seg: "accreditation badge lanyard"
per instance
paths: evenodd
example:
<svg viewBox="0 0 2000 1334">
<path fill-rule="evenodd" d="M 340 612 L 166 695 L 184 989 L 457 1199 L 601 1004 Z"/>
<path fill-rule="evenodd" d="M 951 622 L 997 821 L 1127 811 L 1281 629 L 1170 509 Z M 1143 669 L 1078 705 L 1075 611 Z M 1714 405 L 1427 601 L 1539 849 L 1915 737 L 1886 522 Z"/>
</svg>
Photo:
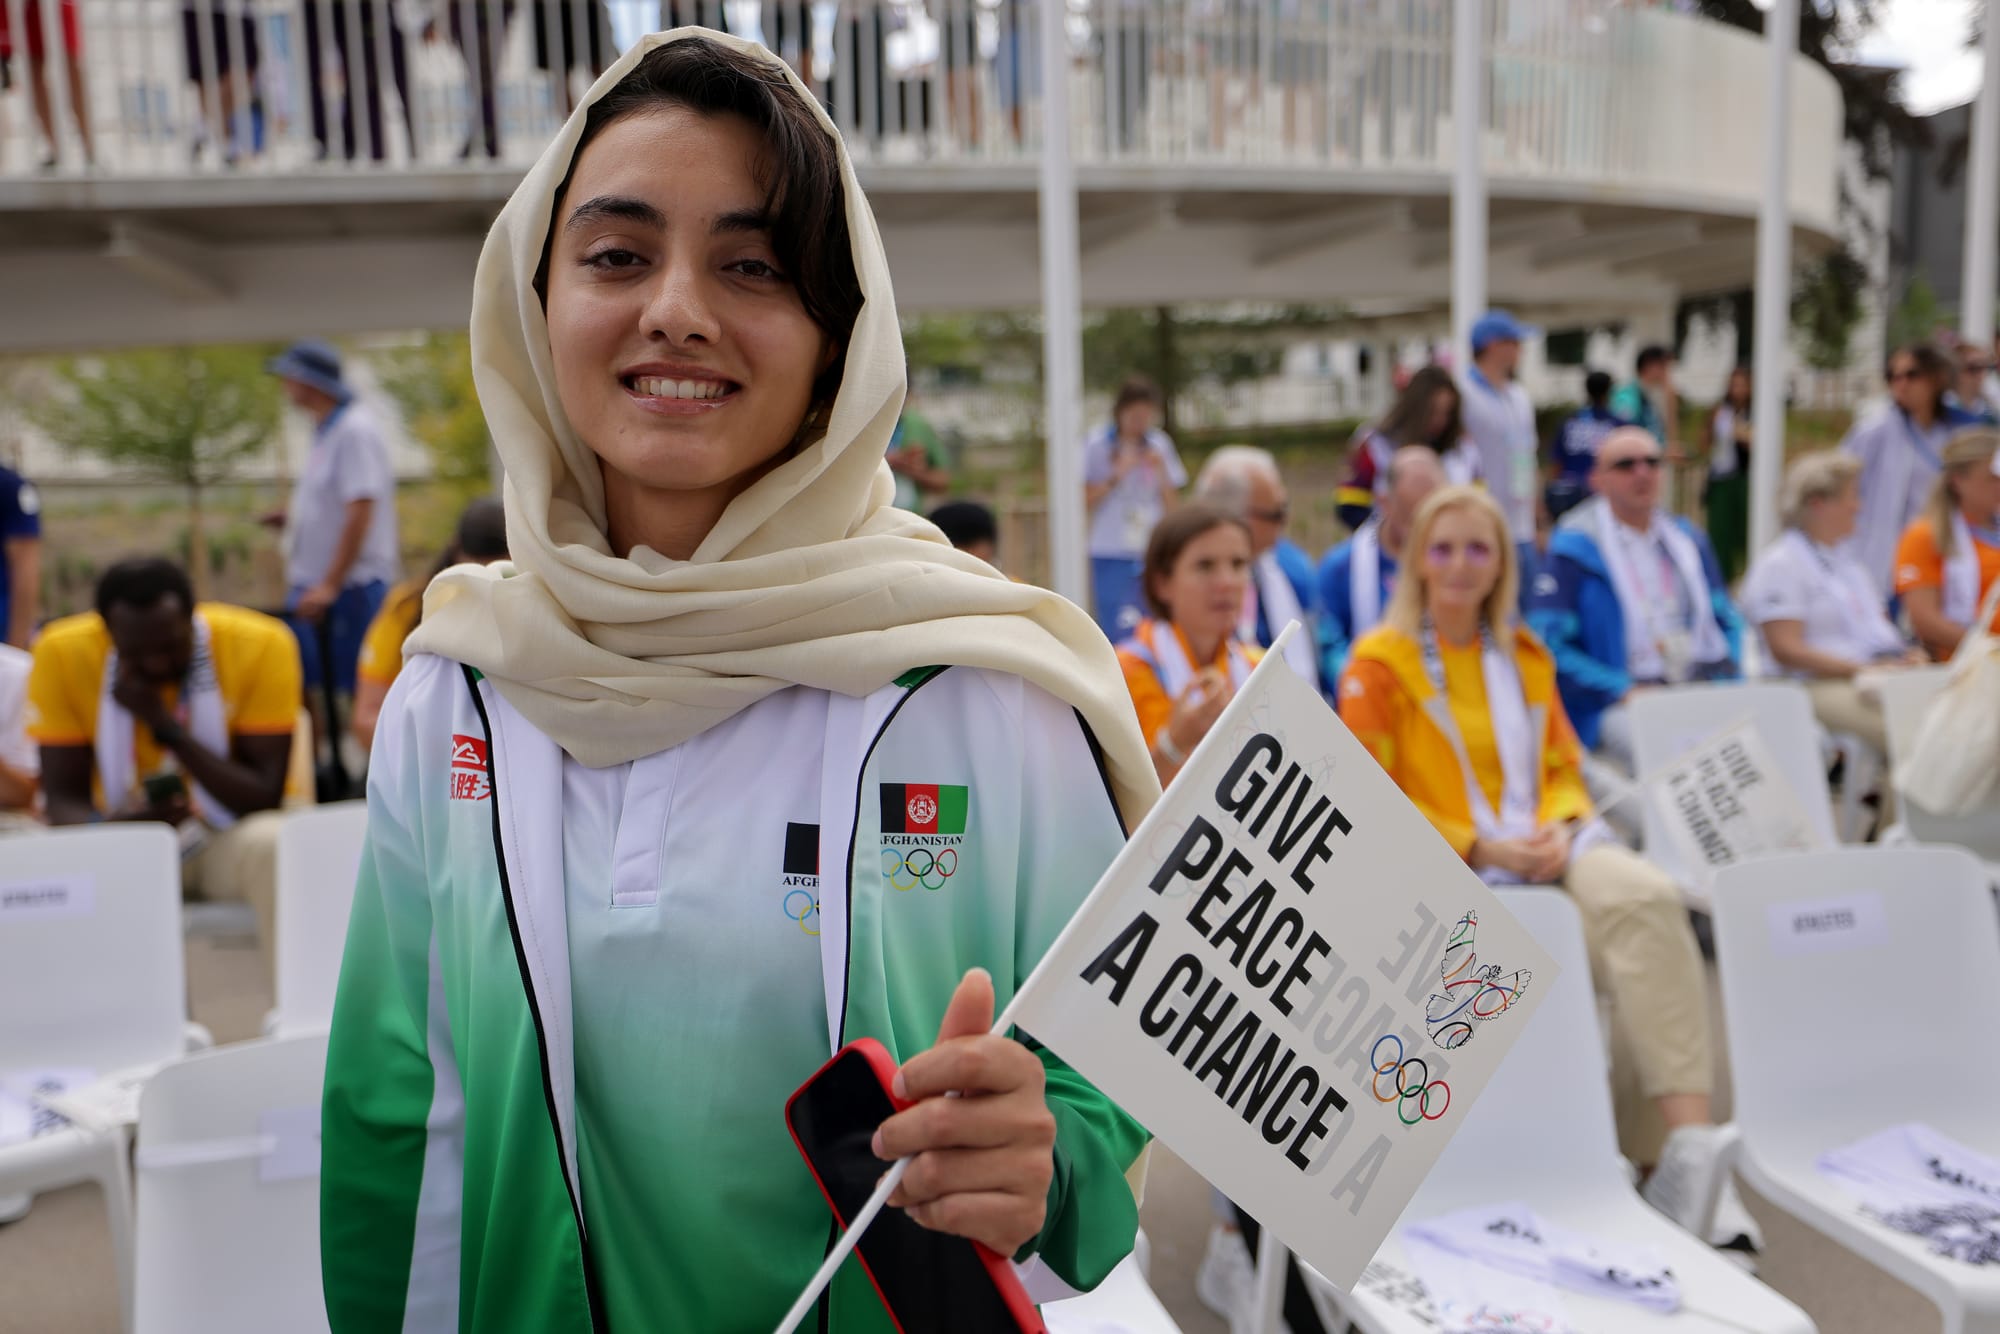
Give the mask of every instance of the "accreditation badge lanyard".
<svg viewBox="0 0 2000 1334">
<path fill-rule="evenodd" d="M 1618 539 L 1627 544 L 1628 562 L 1635 578 L 1642 586 L 1642 614 L 1662 664 L 1664 680 L 1672 685 L 1689 680 L 1693 656 L 1693 602 L 1684 586 L 1672 555 L 1651 527 L 1643 534 L 1633 534 L 1621 524 L 1615 526 Z"/>
</svg>

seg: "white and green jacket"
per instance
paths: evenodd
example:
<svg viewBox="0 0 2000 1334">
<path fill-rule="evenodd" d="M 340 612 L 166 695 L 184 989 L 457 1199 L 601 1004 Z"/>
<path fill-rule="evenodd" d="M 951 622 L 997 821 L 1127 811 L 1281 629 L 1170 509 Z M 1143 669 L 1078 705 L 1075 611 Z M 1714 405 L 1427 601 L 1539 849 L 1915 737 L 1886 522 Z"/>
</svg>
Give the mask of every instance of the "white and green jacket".
<svg viewBox="0 0 2000 1334">
<path fill-rule="evenodd" d="M 333 1023 L 323 1110 L 322 1253 L 328 1315 L 335 1334 L 506 1330 L 584 1334 L 611 1328 L 578 1152 L 576 992 L 594 961 L 573 956 L 564 859 L 564 755 L 473 671 L 441 658 L 417 657 L 404 669 L 383 710 L 369 776 L 369 827 Z M 1016 677 L 957 667 L 916 671 L 866 698 L 824 696 L 818 787 L 816 881 L 779 880 L 801 851 L 760 833 L 769 820 L 751 791 L 712 837 L 750 893 L 769 893 L 794 941 L 814 913 L 827 1030 L 812 1039 L 815 1057 L 863 1035 L 881 1040 L 899 1061 L 929 1045 L 956 981 L 973 965 L 988 969 L 1003 1007 L 1111 860 L 1125 836 L 1088 731 L 1070 708 Z M 1038 1047 L 1059 1132 L 1045 1229 L 1023 1252 L 1074 1289 L 1090 1289 L 1131 1249 L 1137 1210 L 1124 1175 L 1143 1149 L 1145 1132 L 1045 1049 Z M 817 1327 L 826 1334 L 866 1334 L 893 1329 L 862 1272 L 850 1261 L 822 1303 Z M 707 1236 L 652 1238 L 659 1249 L 730 1244 Z M 885 820 L 915 819 L 931 838 L 883 828 Z M 697 1077 L 730 1079 L 729 1052 Z M 831 1232 L 797 1260 L 809 1274 Z M 742 1218 L 742 1244 L 757 1244 L 758 1219 Z M 715 1171 L 779 1170 L 779 1165 L 729 1163 Z M 660 1005 L 675 1003 L 671 978 L 659 981 Z M 812 1182 L 794 1162 L 783 1165 L 808 1192 Z M 948 893 L 935 866 L 951 851 Z M 816 904 L 794 891 L 813 884 Z"/>
</svg>

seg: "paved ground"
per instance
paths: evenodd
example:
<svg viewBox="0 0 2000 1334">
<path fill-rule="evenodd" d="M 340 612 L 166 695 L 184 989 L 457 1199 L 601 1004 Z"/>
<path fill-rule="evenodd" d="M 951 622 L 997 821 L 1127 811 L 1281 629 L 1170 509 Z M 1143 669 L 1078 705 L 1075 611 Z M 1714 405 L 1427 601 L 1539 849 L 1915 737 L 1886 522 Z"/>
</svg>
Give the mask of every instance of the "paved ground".
<svg viewBox="0 0 2000 1334">
<path fill-rule="evenodd" d="M 0 1228 L 0 1334 L 118 1334 L 114 1274 L 97 1191 L 87 1186 L 42 1197 L 26 1221 Z M 1924 1299 L 1780 1214 L 1746 1191 L 1746 1200 L 1766 1231 L 1766 1250 L 1760 1274 L 1768 1283 L 1807 1311 L 1823 1334 L 1923 1334 L 1940 1329 L 1940 1317 Z M 1226 1334 L 1226 1325 L 1200 1305 L 1194 1293 L 1194 1277 L 1202 1257 L 1210 1222 L 1209 1189 L 1191 1170 L 1164 1151 L 1156 1150 L 1142 1222 L 1152 1241 L 1152 1283 L 1186 1334 Z M 257 953 L 246 940 L 196 940 L 189 945 L 190 1000 L 194 1015 L 224 1043 L 255 1036 L 271 999 Z"/>
</svg>

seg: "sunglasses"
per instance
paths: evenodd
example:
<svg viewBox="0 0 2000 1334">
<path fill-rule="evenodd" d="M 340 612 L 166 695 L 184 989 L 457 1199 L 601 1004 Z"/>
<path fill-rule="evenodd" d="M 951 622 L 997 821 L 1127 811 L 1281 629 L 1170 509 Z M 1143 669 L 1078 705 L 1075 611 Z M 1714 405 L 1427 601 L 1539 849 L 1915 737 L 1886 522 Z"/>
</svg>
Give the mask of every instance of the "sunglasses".
<svg viewBox="0 0 2000 1334">
<path fill-rule="evenodd" d="M 1289 505 L 1269 509 L 1252 509 L 1248 511 L 1248 518 L 1271 524 L 1282 525 L 1288 522 L 1289 516 Z"/>
<path fill-rule="evenodd" d="M 1606 467 L 1613 472 L 1628 473 L 1641 469 L 1656 470 L 1662 465 L 1659 456 L 1630 456 L 1607 463 Z"/>
<path fill-rule="evenodd" d="M 1890 371 L 1885 379 L 1891 384 L 1922 379 L 1926 378 L 1924 372 L 1915 368 L 1905 368 Z"/>
<path fill-rule="evenodd" d="M 1497 553 L 1492 545 L 1482 541 L 1472 541 L 1459 546 L 1444 542 L 1434 542 L 1428 545 L 1425 554 L 1427 563 L 1434 566 L 1448 565 L 1454 557 L 1462 552 L 1468 563 L 1477 566 L 1489 565 L 1495 558 Z"/>
</svg>

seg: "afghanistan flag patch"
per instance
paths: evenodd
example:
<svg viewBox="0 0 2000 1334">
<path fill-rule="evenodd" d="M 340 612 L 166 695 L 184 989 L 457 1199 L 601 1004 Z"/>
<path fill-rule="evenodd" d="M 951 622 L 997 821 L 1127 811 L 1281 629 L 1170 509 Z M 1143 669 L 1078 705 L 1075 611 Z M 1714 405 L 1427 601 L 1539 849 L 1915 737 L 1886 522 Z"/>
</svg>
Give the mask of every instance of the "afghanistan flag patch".
<svg viewBox="0 0 2000 1334">
<path fill-rule="evenodd" d="M 881 830 L 885 834 L 926 835 L 963 835 L 966 829 L 969 787 L 962 785 L 915 784 L 885 784 L 880 787 Z"/>
</svg>

